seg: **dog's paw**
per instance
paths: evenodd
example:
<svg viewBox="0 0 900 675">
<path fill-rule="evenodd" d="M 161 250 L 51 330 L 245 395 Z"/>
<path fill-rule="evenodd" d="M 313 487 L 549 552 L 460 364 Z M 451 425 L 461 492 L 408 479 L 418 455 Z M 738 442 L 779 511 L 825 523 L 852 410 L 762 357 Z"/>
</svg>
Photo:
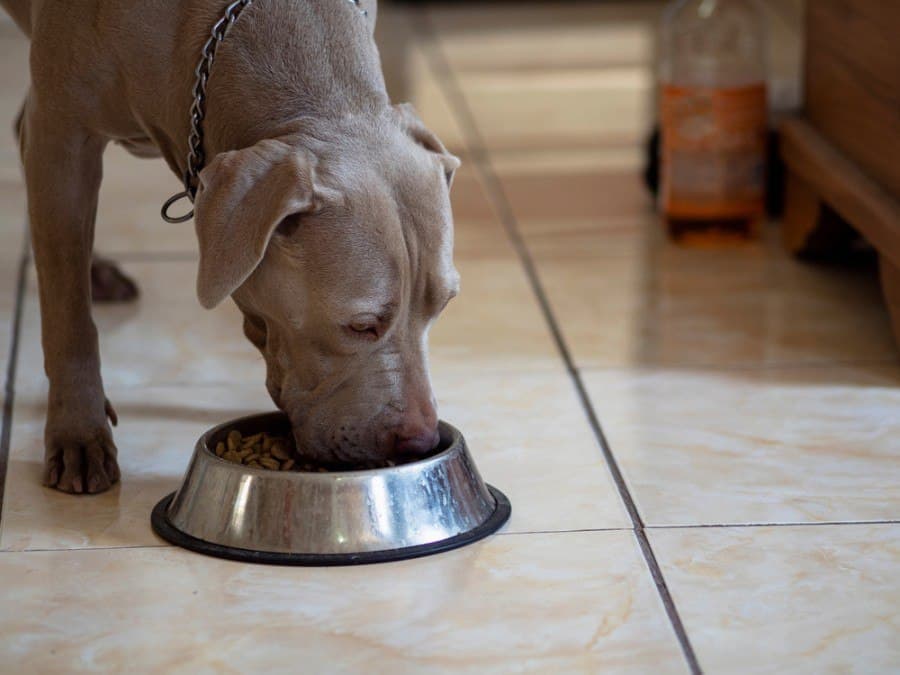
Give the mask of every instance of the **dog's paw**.
<svg viewBox="0 0 900 675">
<path fill-rule="evenodd" d="M 78 494 L 86 493 L 93 494 L 103 492 L 111 488 L 121 478 L 117 460 L 117 451 L 109 425 L 104 417 L 102 422 L 92 425 L 78 424 L 76 430 L 66 430 L 65 425 L 58 422 L 48 426 L 45 438 L 45 452 L 44 485 L 67 493 Z M 115 413 L 106 401 L 106 415 L 115 422 Z"/>
<path fill-rule="evenodd" d="M 91 265 L 91 284 L 92 300 L 97 303 L 120 303 L 131 302 L 137 299 L 139 295 L 138 288 L 134 281 L 122 272 L 116 264 L 108 260 L 95 257 Z"/>
</svg>

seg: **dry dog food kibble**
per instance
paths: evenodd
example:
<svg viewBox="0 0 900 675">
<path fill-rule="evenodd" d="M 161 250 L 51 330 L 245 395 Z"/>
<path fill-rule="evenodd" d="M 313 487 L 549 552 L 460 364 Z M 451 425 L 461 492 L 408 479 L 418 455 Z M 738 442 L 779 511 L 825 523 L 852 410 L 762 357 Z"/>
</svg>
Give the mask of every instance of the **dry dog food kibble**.
<svg viewBox="0 0 900 675">
<path fill-rule="evenodd" d="M 264 468 L 272 470 L 290 470 L 295 466 L 296 462 L 292 456 L 293 452 L 286 441 L 282 438 L 270 436 L 264 433 L 259 433 L 244 437 L 239 431 L 233 430 L 228 433 L 226 441 L 216 443 L 215 454 L 226 460 L 256 468 Z"/>
<path fill-rule="evenodd" d="M 254 468 L 261 468 L 277 471 L 327 472 L 331 470 L 352 470 L 381 468 L 397 466 L 395 462 L 390 460 L 368 462 L 362 465 L 326 467 L 305 461 L 296 452 L 292 441 L 280 436 L 271 436 L 263 432 L 244 437 L 239 431 L 233 430 L 228 433 L 225 441 L 221 441 L 216 444 L 214 451 L 217 456 L 228 461 Z"/>
</svg>

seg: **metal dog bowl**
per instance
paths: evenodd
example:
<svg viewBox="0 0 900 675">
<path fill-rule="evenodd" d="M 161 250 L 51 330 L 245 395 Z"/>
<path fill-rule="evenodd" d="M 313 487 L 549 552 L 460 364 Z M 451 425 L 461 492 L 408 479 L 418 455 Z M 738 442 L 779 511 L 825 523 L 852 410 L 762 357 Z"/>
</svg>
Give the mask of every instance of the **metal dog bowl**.
<svg viewBox="0 0 900 675">
<path fill-rule="evenodd" d="M 159 501 L 152 514 L 152 527 L 159 536 L 174 544 L 208 555 L 250 562 L 290 565 L 343 565 L 382 562 L 417 557 L 460 547 L 492 534 L 508 520 L 511 510 L 509 500 L 498 490 L 482 481 L 459 430 L 441 421 L 439 428 L 441 443 L 438 453 L 422 460 L 382 469 L 322 473 L 257 469 L 221 459 L 211 450 L 235 428 L 245 436 L 264 431 L 273 434 L 290 435 L 290 424 L 283 413 L 269 413 L 241 418 L 211 429 L 200 438 L 180 489 Z"/>
</svg>

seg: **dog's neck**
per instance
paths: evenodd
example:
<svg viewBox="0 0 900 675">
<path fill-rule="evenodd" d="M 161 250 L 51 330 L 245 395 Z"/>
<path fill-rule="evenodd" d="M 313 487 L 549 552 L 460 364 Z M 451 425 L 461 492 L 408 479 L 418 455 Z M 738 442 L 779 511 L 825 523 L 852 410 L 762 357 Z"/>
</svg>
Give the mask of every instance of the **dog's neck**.
<svg viewBox="0 0 900 675">
<path fill-rule="evenodd" d="M 299 3 L 292 0 L 260 0 L 249 7 L 219 47 L 209 82 L 206 119 L 204 123 L 206 157 L 211 158 L 220 152 L 249 146 L 264 138 L 307 133 L 316 135 L 318 128 L 335 128 L 335 124 L 324 121 L 353 117 L 378 116 L 389 104 L 376 49 L 367 20 L 344 0 L 311 0 Z"/>
</svg>

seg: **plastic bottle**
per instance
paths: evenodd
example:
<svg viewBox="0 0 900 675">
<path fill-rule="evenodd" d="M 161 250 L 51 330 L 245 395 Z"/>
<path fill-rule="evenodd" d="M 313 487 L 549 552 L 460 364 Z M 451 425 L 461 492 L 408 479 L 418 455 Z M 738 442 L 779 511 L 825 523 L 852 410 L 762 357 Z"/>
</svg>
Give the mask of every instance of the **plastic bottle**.
<svg viewBox="0 0 900 675">
<path fill-rule="evenodd" d="M 764 13 L 755 0 L 676 0 L 667 7 L 663 20 L 660 50 L 661 189 L 660 208 L 672 239 L 688 244 L 707 244 L 756 238 L 764 212 L 767 123 L 766 82 L 766 27 Z"/>
</svg>

